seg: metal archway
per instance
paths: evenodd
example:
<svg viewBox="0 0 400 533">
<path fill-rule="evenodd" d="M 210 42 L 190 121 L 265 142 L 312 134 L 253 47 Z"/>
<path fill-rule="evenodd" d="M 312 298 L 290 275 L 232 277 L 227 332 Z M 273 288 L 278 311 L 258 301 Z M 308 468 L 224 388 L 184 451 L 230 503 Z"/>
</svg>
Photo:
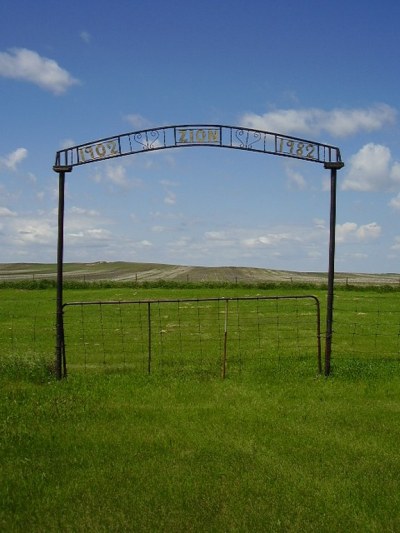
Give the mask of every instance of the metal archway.
<svg viewBox="0 0 400 533">
<path fill-rule="evenodd" d="M 57 304 L 56 327 L 56 375 L 58 380 L 66 376 L 63 312 L 63 261 L 64 239 L 64 209 L 65 175 L 72 171 L 74 167 L 94 162 L 152 151 L 175 148 L 200 146 L 226 148 L 269 154 L 284 157 L 304 160 L 321 164 L 330 171 L 330 225 L 327 304 L 325 344 L 325 375 L 329 376 L 331 368 L 331 353 L 333 312 L 336 214 L 336 193 L 337 171 L 344 166 L 339 148 L 322 143 L 276 133 L 241 127 L 218 125 L 193 124 L 166 126 L 131 132 L 100 139 L 61 150 L 57 152 L 53 169 L 59 176 L 58 231 L 57 258 Z"/>
</svg>

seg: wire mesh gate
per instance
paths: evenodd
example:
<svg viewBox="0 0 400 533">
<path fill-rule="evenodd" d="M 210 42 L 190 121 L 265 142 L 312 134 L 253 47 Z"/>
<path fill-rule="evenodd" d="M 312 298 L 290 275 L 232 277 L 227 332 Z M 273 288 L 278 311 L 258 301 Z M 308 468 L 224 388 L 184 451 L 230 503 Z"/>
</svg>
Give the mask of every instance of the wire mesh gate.
<svg viewBox="0 0 400 533">
<path fill-rule="evenodd" d="M 72 302 L 64 303 L 65 345 L 69 371 L 104 369 L 129 369 L 142 372 L 184 373 L 193 372 L 219 373 L 224 378 L 228 372 L 257 369 L 286 360 L 304 361 L 321 373 L 320 303 L 316 296 L 267 296 L 245 297 L 122 301 Z"/>
</svg>

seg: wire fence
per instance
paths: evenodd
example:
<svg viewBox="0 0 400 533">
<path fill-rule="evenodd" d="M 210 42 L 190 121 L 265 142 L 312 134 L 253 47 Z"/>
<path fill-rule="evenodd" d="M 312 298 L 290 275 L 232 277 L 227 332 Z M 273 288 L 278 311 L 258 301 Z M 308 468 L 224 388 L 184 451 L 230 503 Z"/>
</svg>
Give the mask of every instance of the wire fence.
<svg viewBox="0 0 400 533">
<path fill-rule="evenodd" d="M 143 372 L 197 372 L 218 373 L 224 378 L 228 372 L 258 369 L 270 364 L 275 364 L 284 359 L 293 359 L 307 362 L 317 373 L 321 371 L 320 312 L 318 299 L 312 296 L 215 298 L 144 301 L 92 302 L 72 302 L 64 306 L 65 345 L 68 371 L 80 368 L 89 369 L 104 367 L 130 368 Z"/>
<path fill-rule="evenodd" d="M 186 372 L 191 370 L 213 372 L 216 376 L 223 373 L 224 343 L 226 343 L 226 374 L 253 368 L 259 369 L 285 362 L 304 360 L 311 374 L 318 368 L 317 343 L 316 305 L 312 299 L 287 300 L 275 297 L 271 299 L 226 300 L 158 301 L 149 304 L 146 300 L 132 304 L 80 303 L 66 306 L 64 314 L 67 363 L 71 374 L 82 370 L 120 368 L 146 373 L 151 372 Z M 384 364 L 390 363 L 400 370 L 400 294 L 399 290 L 385 291 L 339 289 L 335 291 L 333 323 L 332 363 L 334 371 L 350 360 L 358 362 L 380 361 Z M 51 291 L 27 290 L 0 290 L 0 358 L 33 359 L 38 355 L 54 362 L 55 342 L 55 293 Z M 320 339 L 324 352 L 324 293 L 320 293 L 322 329 Z M 100 290 L 101 298 L 107 293 Z"/>
<path fill-rule="evenodd" d="M 149 283 L 162 284 L 174 283 L 179 284 L 201 284 L 214 283 L 258 285 L 256 284 L 280 284 L 296 286 L 300 284 L 326 286 L 328 279 L 325 273 L 313 273 L 266 271 L 250 272 L 246 269 L 235 269 L 203 267 L 192 271 L 187 271 L 182 267 L 178 274 L 175 268 L 171 267 L 169 272 L 161 272 L 156 268 L 139 272 L 123 271 L 110 272 L 109 270 L 88 272 L 87 270 L 74 270 L 70 271 L 66 268 L 63 274 L 65 282 L 81 284 L 102 283 L 113 283 L 145 285 Z M 343 287 L 400 287 L 400 276 L 396 274 L 357 274 L 335 273 L 335 285 Z M 9 272 L 2 271 L 0 266 L 0 286 L 21 282 L 30 282 L 34 283 L 47 282 L 56 284 L 57 272 L 28 272 L 23 269 L 19 271 L 13 270 Z"/>
<path fill-rule="evenodd" d="M 47 304 L 46 306 L 39 300 L 34 307 L 26 306 L 24 307 L 23 303 L 13 302 L 11 310 L 4 306 L 4 300 L 0 305 L 0 357 L 5 356 L 13 356 L 16 358 L 22 358 L 26 356 L 33 358 L 38 355 L 45 355 L 49 358 L 54 351 L 55 341 L 55 311 L 50 313 Z M 55 301 L 51 308 L 55 307 Z"/>
<path fill-rule="evenodd" d="M 335 296 L 333 348 L 334 357 L 339 360 L 346 359 L 383 360 L 400 361 L 400 302 L 397 293 L 379 294 L 365 294 L 361 292 L 351 295 L 339 292 Z"/>
</svg>

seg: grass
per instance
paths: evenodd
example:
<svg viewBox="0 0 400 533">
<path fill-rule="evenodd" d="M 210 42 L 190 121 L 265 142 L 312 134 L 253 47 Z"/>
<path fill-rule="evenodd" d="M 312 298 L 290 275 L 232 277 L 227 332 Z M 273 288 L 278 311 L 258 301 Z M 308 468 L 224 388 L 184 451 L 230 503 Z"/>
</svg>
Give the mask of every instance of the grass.
<svg viewBox="0 0 400 533">
<path fill-rule="evenodd" d="M 230 376 L 225 381 L 210 373 L 151 374 L 132 372 L 111 372 L 106 366 L 101 373 L 71 373 L 67 381 L 56 382 L 51 372 L 54 347 L 54 290 L 1 289 L 0 293 L 0 530 L 9 532 L 76 531 L 179 531 L 364 532 L 396 532 L 400 530 L 400 456 L 397 449 L 400 436 L 400 377 L 398 355 L 384 355 L 389 336 L 381 325 L 382 351 L 372 350 L 365 356 L 364 347 L 376 339 L 376 323 L 389 324 L 389 333 L 395 331 L 397 292 L 379 293 L 372 291 L 337 291 L 337 337 L 332 378 L 317 377 L 303 361 L 283 360 L 278 364 Z M 165 289 L 114 288 L 67 289 L 66 300 L 170 298 L 171 292 Z M 201 296 L 233 296 L 255 294 L 259 289 L 224 288 L 202 290 Z M 370 336 L 354 334 L 353 324 L 361 320 Z M 179 297 L 193 296 L 192 288 L 180 289 Z M 352 353 L 356 339 L 363 343 L 363 349 Z M 394 351 L 390 340 L 388 353 Z"/>
<path fill-rule="evenodd" d="M 397 376 L 360 379 L 351 371 L 329 380 L 312 378 L 288 372 L 223 380 L 109 374 L 70 377 L 68 382 L 35 384 L 28 380 L 2 379 L 0 412 L 2 422 L 1 449 L 0 528 L 5 531 L 232 531 L 367 531 L 371 532 L 398 531 L 400 526 L 399 455 L 399 402 L 400 382 Z"/>
<path fill-rule="evenodd" d="M 383 361 L 400 359 L 400 309 L 398 305 L 399 289 L 394 287 L 356 288 L 348 286 L 339 288 L 335 291 L 333 353 L 332 367 L 334 371 L 346 361 L 356 360 L 376 362 L 379 358 Z M 23 287 L 18 283 L 16 288 L 0 288 L 0 354 L 25 357 L 25 353 L 46 354 L 52 360 L 54 352 L 55 288 L 43 288 L 39 289 Z M 262 295 L 298 295 L 313 294 L 319 298 L 321 305 L 321 330 L 324 335 L 325 323 L 326 291 L 317 286 L 290 285 L 258 286 L 218 285 L 211 287 L 198 287 L 191 284 L 166 287 L 157 285 L 149 286 L 111 284 L 76 284 L 71 287 L 67 286 L 64 291 L 64 301 L 134 300 L 180 298 L 235 297 Z M 115 325 L 114 332 L 110 330 L 104 338 L 114 352 L 113 336 L 119 325 Z M 67 309 L 66 320 L 80 320 L 77 310 Z M 83 345 L 77 332 L 73 342 L 80 343 L 80 350 Z M 163 337 L 165 342 L 170 336 L 171 328 L 159 328 L 167 330 L 168 334 Z M 126 346 L 132 346 L 135 340 L 128 339 Z M 76 364 L 82 364 L 83 356 L 79 355 Z M 175 325 L 178 320 L 170 320 L 169 325 Z M 67 322 L 66 327 L 67 336 L 70 330 Z M 313 341 L 310 332 L 309 343 Z M 285 346 L 281 342 L 280 349 Z"/>
</svg>

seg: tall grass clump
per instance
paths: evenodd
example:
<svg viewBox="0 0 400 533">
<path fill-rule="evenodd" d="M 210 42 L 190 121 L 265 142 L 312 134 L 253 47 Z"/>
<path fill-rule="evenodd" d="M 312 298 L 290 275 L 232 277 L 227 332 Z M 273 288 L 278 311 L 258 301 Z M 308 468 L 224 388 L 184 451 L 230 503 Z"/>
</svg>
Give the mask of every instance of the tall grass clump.
<svg viewBox="0 0 400 533">
<path fill-rule="evenodd" d="M 26 352 L 23 354 L 2 354 L 0 358 L 0 376 L 5 379 L 14 380 L 21 380 L 36 383 L 42 383 L 54 379 L 54 364 L 53 357 L 48 354 L 42 354 Z"/>
</svg>

